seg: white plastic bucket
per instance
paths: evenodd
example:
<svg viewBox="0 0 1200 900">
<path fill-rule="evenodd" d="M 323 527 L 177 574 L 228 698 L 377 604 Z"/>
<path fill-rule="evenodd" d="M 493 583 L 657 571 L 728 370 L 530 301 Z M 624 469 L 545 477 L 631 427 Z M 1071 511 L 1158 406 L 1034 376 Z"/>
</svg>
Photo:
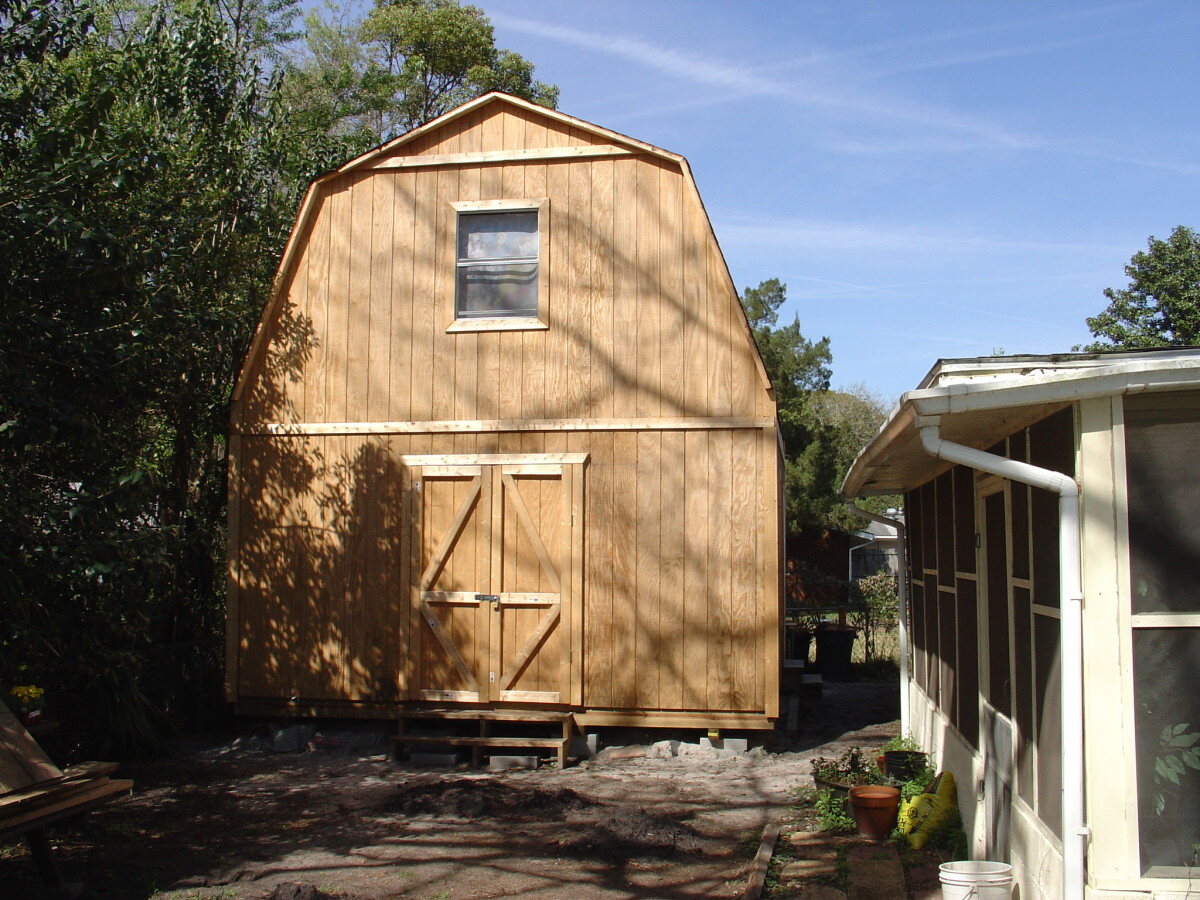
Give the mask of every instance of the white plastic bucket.
<svg viewBox="0 0 1200 900">
<path fill-rule="evenodd" d="M 939 872 L 943 900 L 1007 900 L 1011 897 L 1012 879 L 1012 868 L 1009 864 L 987 861 L 957 861 L 940 864 Z"/>
</svg>

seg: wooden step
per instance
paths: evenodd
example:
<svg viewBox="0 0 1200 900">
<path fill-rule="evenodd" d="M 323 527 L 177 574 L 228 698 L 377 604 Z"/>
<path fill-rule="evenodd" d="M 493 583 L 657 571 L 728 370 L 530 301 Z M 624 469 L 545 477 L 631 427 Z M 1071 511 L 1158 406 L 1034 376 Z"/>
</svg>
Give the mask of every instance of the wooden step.
<svg viewBox="0 0 1200 900">
<path fill-rule="evenodd" d="M 434 719 L 530 722 L 549 722 L 560 723 L 573 716 L 573 712 L 532 710 L 434 708 L 402 709 L 397 716 L 401 719 Z"/>
<path fill-rule="evenodd" d="M 444 744 L 454 746 L 493 747 L 534 747 L 556 749 L 567 745 L 570 740 L 562 738 L 518 737 L 492 737 L 416 735 L 393 736 L 392 741 L 397 744 L 415 743 L 432 744 Z"/>
</svg>

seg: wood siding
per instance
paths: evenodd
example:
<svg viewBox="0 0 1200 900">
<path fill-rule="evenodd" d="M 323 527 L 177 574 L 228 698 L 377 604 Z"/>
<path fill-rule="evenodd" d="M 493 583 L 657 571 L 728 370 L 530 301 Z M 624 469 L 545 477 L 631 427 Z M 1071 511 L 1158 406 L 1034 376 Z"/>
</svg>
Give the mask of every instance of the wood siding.
<svg viewBox="0 0 1200 900">
<path fill-rule="evenodd" d="M 293 265 L 287 273 L 264 355 L 250 361 L 252 383 L 238 421 L 247 427 L 268 423 L 710 416 L 772 416 L 775 408 L 758 370 L 750 338 L 702 207 L 679 164 L 645 153 L 613 159 L 552 160 L 548 162 L 350 171 L 317 186 Z M 546 280 L 543 332 L 446 333 L 453 319 L 456 212 L 452 202 L 546 197 L 540 227 L 548 232 L 549 257 L 540 261 L 539 277 Z M 543 116 L 489 107 L 453 133 L 441 136 L 430 152 L 444 153 L 579 143 L 581 138 L 548 128 Z"/>
<path fill-rule="evenodd" d="M 227 696 L 243 708 L 291 702 L 291 709 L 389 709 L 437 693 L 496 697 L 484 657 L 496 645 L 508 693 L 547 696 L 613 724 L 663 723 L 765 725 L 778 711 L 781 499 L 775 404 L 725 264 L 686 165 L 678 156 L 513 99 L 494 96 L 316 181 L 308 194 L 233 397 L 231 454 Z M 542 330 L 453 331 L 457 210 L 453 203 L 540 200 L 539 318 Z M 500 472 L 479 476 L 495 491 L 466 517 L 452 567 L 436 585 L 418 586 L 440 529 L 451 528 L 474 476 L 442 482 L 430 494 L 413 487 L 424 477 L 401 457 L 432 454 L 586 454 L 586 465 L 568 467 L 558 487 L 527 483 L 524 533 L 501 507 Z M 561 597 L 561 621 L 550 625 L 546 606 L 503 612 L 468 593 L 527 592 Z M 533 562 L 530 528 L 564 544 L 556 591 Z M 508 684 L 503 671 L 519 663 L 526 668 Z M 544 637 L 526 665 L 522 648 Z M 464 592 L 463 598 L 430 599 L 438 592 Z"/>
<path fill-rule="evenodd" d="M 445 665 L 423 645 L 430 639 L 412 600 L 415 501 L 402 454 L 588 452 L 583 487 L 585 531 L 582 593 L 582 704 L 588 708 L 760 712 L 769 709 L 775 685 L 762 635 L 777 633 L 775 602 L 762 603 L 764 567 L 777 565 L 774 533 L 759 528 L 768 483 L 758 461 L 775 455 L 768 431 L 730 431 L 546 434 L 247 437 L 242 440 L 239 498 L 241 537 L 237 558 L 241 615 L 237 630 L 238 695 L 243 698 L 398 701 L 410 698 L 422 664 Z M 436 584 L 439 589 L 469 591 L 486 576 L 472 566 L 483 522 L 473 514 L 455 555 L 459 563 Z M 467 486 L 465 480 L 433 499 L 425 542 L 448 521 Z M 525 545 L 513 539 L 515 574 L 529 570 L 531 582 L 505 584 L 505 589 L 547 589 Z M 551 535 L 554 511 L 528 490 L 532 514 Z M 558 646 L 525 677 L 541 686 L 558 658 Z M 447 621 L 465 645 L 483 638 L 473 623 Z M 537 627 L 532 611 L 517 631 Z"/>
</svg>

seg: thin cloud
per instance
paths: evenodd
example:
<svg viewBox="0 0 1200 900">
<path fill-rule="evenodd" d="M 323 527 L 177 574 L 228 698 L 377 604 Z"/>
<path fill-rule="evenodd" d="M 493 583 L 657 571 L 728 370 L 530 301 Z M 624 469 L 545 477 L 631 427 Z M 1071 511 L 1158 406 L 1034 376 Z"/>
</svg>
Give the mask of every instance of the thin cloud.
<svg viewBox="0 0 1200 900">
<path fill-rule="evenodd" d="M 838 79 L 828 79 L 829 84 L 813 79 L 772 77 L 751 68 L 705 56 L 687 54 L 668 47 L 634 38 L 616 36 L 493 13 L 491 19 L 501 26 L 530 35 L 619 56 L 649 68 L 696 83 L 731 92 L 737 97 L 766 97 L 792 104 L 825 108 L 841 115 L 854 115 L 873 122 L 881 119 L 968 134 L 988 144 L 1016 149 L 1027 146 L 1028 138 L 1006 130 L 992 123 L 926 104 L 915 103 L 902 98 L 868 95 L 835 83 Z"/>
</svg>

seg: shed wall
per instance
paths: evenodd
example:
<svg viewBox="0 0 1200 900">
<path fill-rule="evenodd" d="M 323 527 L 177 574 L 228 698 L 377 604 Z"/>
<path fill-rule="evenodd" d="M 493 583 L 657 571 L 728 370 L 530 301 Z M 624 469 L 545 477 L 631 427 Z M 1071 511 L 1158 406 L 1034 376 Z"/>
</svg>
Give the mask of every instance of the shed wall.
<svg viewBox="0 0 1200 900">
<path fill-rule="evenodd" d="M 241 440 L 238 494 L 240 540 L 233 564 L 237 589 L 237 693 L 240 698 L 297 698 L 304 701 L 400 701 L 406 698 L 419 625 L 409 611 L 411 515 L 401 454 L 540 453 L 589 453 L 585 482 L 584 610 L 582 619 L 583 705 L 592 710 L 703 710 L 776 714 L 778 650 L 777 543 L 774 530 L 761 524 L 776 502 L 776 447 L 768 430 L 709 430 L 673 431 L 407 435 L 244 436 Z"/>
<path fill-rule="evenodd" d="M 698 197 L 678 163 L 644 153 L 607 158 L 354 170 L 319 184 L 273 321 L 264 358 L 251 360 L 251 388 L 239 416 L 247 427 L 267 423 L 501 420 L 629 417 L 774 416 L 774 405 L 760 376 L 750 336 Z M 545 199 L 541 227 L 548 232 L 548 257 L 540 261 L 546 331 L 446 333 L 454 313 L 455 201 Z M 396 151 L 420 155 L 552 147 L 595 142 L 595 137 L 519 109 L 495 103 Z"/>
</svg>

